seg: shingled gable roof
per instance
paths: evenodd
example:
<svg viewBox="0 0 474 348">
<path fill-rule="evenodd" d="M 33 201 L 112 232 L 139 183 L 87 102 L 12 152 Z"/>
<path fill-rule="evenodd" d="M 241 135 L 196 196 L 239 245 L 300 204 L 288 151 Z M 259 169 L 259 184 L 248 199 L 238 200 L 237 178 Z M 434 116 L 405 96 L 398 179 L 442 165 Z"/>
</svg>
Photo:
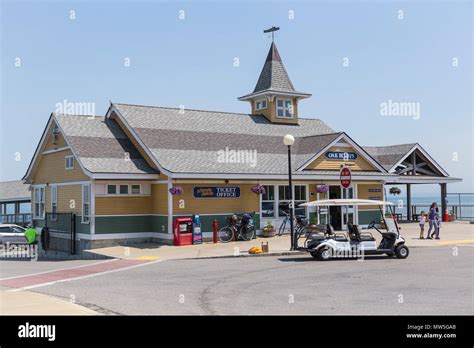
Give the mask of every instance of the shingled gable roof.
<svg viewBox="0 0 474 348">
<path fill-rule="evenodd" d="M 407 144 L 402 144 L 383 146 L 364 146 L 363 148 L 374 158 L 387 170 L 389 170 L 405 156 L 417 143 L 409 143 Z"/>
<path fill-rule="evenodd" d="M 300 119 L 300 123 L 296 125 L 273 124 L 261 116 L 196 110 L 183 110 L 175 108 L 154 107 L 124 104 L 113 104 L 107 115 L 112 118 L 118 116 L 156 160 L 161 168 L 171 173 L 222 174 L 287 174 L 287 148 L 282 142 L 282 137 L 289 133 L 294 135 L 296 140 L 292 150 L 293 168 L 298 168 L 344 133 L 334 131 L 319 119 Z M 219 152 L 227 150 L 256 151 L 256 164 L 224 163 L 219 162 Z"/>
<path fill-rule="evenodd" d="M 134 146 L 130 140 L 121 129 L 116 122 L 102 116 L 90 117 L 74 115 L 55 114 L 54 117 L 58 125 L 84 168 L 92 173 L 115 173 L 138 174 L 157 174 L 157 171 L 150 167 Z"/>
<path fill-rule="evenodd" d="M 25 175 L 22 180 L 30 182 L 38 157 L 44 151 L 43 146 L 49 134 L 49 130 L 53 122 L 57 124 L 68 145 L 75 156 L 79 165 L 88 176 L 99 177 L 113 175 L 114 177 L 127 178 L 131 176 L 135 178 L 158 178 L 158 172 L 150 167 L 118 125 L 113 121 L 101 116 L 93 116 L 58 114 L 52 113 L 50 117 Z"/>
<path fill-rule="evenodd" d="M 0 202 L 16 201 L 27 200 L 31 200 L 31 194 L 29 190 L 29 185 L 25 184 L 20 180 L 10 181 L 0 182 Z"/>
<path fill-rule="evenodd" d="M 275 43 L 272 42 L 267 57 L 253 92 L 239 98 L 239 100 L 245 100 L 261 94 L 270 93 L 279 93 L 303 97 L 310 97 L 311 94 L 296 91 L 292 83 L 284 66 Z"/>
<path fill-rule="evenodd" d="M 382 146 L 372 147 L 364 147 L 365 150 L 374 158 L 378 161 L 389 171 L 394 172 L 396 168 L 395 168 L 399 163 L 401 161 L 414 151 L 419 151 L 424 159 L 430 163 L 436 168 L 440 175 L 447 177 L 450 176 L 431 156 L 420 144 L 416 143 L 408 143 L 406 144 L 402 144 Z"/>
</svg>

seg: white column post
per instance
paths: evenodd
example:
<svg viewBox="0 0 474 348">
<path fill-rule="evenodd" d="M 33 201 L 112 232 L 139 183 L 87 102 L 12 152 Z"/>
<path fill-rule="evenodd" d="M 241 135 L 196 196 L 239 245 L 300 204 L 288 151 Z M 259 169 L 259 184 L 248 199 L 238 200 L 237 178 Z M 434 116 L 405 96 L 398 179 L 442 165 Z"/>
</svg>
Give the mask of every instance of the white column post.
<svg viewBox="0 0 474 348">
<path fill-rule="evenodd" d="M 96 193 L 95 187 L 95 183 L 94 179 L 91 179 L 90 184 L 90 233 L 91 235 L 95 234 L 95 208 L 96 198 L 95 191 Z"/>
<path fill-rule="evenodd" d="M 169 176 L 168 179 L 168 188 L 167 192 L 168 212 L 168 233 L 173 233 L 173 196 L 170 192 L 169 190 L 171 189 L 173 185 L 172 180 Z"/>
</svg>

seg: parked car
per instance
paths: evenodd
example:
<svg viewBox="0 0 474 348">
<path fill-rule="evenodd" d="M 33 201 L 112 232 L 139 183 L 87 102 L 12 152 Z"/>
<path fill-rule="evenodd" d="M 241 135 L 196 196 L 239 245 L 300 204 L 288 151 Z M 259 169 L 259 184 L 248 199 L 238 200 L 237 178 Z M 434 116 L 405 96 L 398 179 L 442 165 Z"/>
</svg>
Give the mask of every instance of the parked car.
<svg viewBox="0 0 474 348">
<path fill-rule="evenodd" d="M 0 244 L 26 244 L 26 240 L 24 234 L 26 229 L 20 226 L 13 224 L 0 224 Z"/>
</svg>

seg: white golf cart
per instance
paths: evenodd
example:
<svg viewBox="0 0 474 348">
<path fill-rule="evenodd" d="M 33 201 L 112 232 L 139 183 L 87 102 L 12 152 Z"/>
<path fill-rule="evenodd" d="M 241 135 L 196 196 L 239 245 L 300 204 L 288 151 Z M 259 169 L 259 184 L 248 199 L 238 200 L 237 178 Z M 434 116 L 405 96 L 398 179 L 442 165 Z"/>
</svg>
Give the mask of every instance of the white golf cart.
<svg viewBox="0 0 474 348">
<path fill-rule="evenodd" d="M 339 206 L 348 208 L 350 206 L 378 206 L 381 214 L 382 221 L 379 223 L 373 221 L 367 226 L 367 230 L 360 231 L 358 226 L 348 223 L 347 228 L 347 232 L 335 232 L 330 224 L 324 225 L 309 225 L 296 235 L 295 242 L 296 249 L 309 252 L 313 257 L 324 261 L 332 258 L 351 257 L 361 257 L 367 255 L 378 255 L 385 254 L 391 257 L 395 256 L 404 259 L 409 255 L 409 250 L 405 243 L 405 239 L 400 236 L 398 224 L 393 217 L 393 203 L 384 201 L 355 199 L 330 199 L 315 201 L 301 204 L 298 206 L 317 207 Z M 374 229 L 382 235 L 382 239 L 377 247 L 376 240 L 368 230 Z M 382 208 L 385 206 L 389 207 L 390 217 L 386 217 Z M 304 238 L 304 242 L 302 246 L 298 246 L 299 240 Z"/>
</svg>

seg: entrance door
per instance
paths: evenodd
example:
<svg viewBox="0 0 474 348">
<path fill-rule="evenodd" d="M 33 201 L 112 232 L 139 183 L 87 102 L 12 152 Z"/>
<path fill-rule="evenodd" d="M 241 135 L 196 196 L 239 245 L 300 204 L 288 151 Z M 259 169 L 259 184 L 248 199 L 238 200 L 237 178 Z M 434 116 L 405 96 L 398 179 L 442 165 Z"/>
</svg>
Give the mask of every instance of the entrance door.
<svg viewBox="0 0 474 348">
<path fill-rule="evenodd" d="M 341 230 L 342 226 L 341 213 L 342 207 L 340 206 L 330 206 L 329 209 L 330 221 L 329 221 L 332 226 L 333 226 L 334 230 Z M 341 197 L 341 186 L 337 185 L 333 186 L 329 186 L 329 199 L 340 199 Z"/>
<path fill-rule="evenodd" d="M 341 212 L 342 216 L 341 217 L 342 224 L 341 228 L 344 230 L 347 230 L 347 224 L 349 223 L 356 224 L 355 219 L 356 213 L 355 215 L 355 210 L 354 206 L 344 206 Z M 347 188 L 343 188 L 341 185 L 342 197 L 344 199 L 353 199 L 354 197 L 354 189 L 352 186 Z"/>
</svg>

